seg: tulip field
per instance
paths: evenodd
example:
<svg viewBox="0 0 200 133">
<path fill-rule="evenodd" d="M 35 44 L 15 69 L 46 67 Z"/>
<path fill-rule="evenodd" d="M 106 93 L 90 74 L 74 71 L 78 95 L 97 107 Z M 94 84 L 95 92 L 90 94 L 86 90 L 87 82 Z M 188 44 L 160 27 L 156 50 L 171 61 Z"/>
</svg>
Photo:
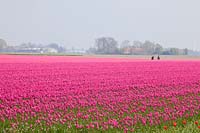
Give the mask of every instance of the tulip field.
<svg viewBox="0 0 200 133">
<path fill-rule="evenodd" d="M 156 60 L 152 61 L 143 59 L 90 57 L 56 56 L 32 56 L 0 55 L 0 132 L 93 132 L 137 132 L 141 133 L 146 132 L 200 132 L 200 61 L 196 60 Z"/>
</svg>

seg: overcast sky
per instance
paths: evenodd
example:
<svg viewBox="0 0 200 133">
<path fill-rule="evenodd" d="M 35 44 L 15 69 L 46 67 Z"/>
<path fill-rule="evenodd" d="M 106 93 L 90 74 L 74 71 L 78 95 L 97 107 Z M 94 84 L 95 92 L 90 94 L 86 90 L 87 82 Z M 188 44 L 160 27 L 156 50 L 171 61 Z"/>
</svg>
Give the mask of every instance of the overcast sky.
<svg viewBox="0 0 200 133">
<path fill-rule="evenodd" d="M 187 47 L 193 49 L 200 49 L 200 0 L 0 0 L 0 38 L 5 39 L 10 45 L 19 44 L 25 42 L 43 43 L 45 44 L 53 42 L 59 43 L 69 48 L 73 46 L 76 48 L 88 48 L 94 44 L 94 39 L 103 36 L 109 36 L 113 37 L 120 42 L 127 39 L 132 41 L 135 40 L 142 40 L 140 41 L 149 40 L 160 43 L 165 47 L 177 47 L 182 48 Z"/>
</svg>

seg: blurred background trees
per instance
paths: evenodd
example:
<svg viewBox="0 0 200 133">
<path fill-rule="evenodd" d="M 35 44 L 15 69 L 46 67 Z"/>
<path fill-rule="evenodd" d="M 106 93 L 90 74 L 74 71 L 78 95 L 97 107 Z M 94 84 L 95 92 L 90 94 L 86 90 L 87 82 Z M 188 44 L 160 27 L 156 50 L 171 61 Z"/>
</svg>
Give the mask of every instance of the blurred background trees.
<svg viewBox="0 0 200 133">
<path fill-rule="evenodd" d="M 118 54 L 118 43 L 114 38 L 110 37 L 101 37 L 103 38 L 99 38 L 95 40 L 95 53 L 100 54 Z"/>
<path fill-rule="evenodd" d="M 162 55 L 187 55 L 188 53 L 188 49 L 169 48 L 164 48 L 161 44 L 157 43 L 147 40 L 143 42 L 137 40 L 132 42 L 128 40 L 125 40 L 120 43 L 120 46 L 119 44 L 114 38 L 110 37 L 102 37 L 96 39 L 95 42 L 94 46 L 88 49 L 88 53 L 99 54 L 113 54 L 132 55 L 155 55 L 153 54 Z"/>
<path fill-rule="evenodd" d="M 86 54 L 84 53 L 91 54 L 106 54 L 110 55 L 111 54 L 132 55 L 189 55 L 200 55 L 200 52 L 196 52 L 188 49 L 187 48 L 183 49 L 175 48 L 164 48 L 161 44 L 147 40 L 143 42 L 138 40 L 132 41 L 128 40 L 124 40 L 120 43 L 112 37 L 102 37 L 95 39 L 95 44 L 94 42 L 93 46 L 86 50 L 84 49 L 76 48 L 72 47 L 72 49 L 67 49 L 63 46 L 60 45 L 56 43 L 52 43 L 45 45 L 41 44 L 37 44 L 28 42 L 29 43 L 23 43 L 19 45 L 8 45 L 5 40 L 1 39 L 0 40 L 0 52 L 5 52 L 10 53 L 14 52 L 15 53 L 19 52 L 20 53 L 60 53 L 81 54 Z"/>
<path fill-rule="evenodd" d="M 7 44 L 5 40 L 1 39 L 0 40 L 0 50 L 2 50 L 6 48 L 7 48 Z"/>
</svg>

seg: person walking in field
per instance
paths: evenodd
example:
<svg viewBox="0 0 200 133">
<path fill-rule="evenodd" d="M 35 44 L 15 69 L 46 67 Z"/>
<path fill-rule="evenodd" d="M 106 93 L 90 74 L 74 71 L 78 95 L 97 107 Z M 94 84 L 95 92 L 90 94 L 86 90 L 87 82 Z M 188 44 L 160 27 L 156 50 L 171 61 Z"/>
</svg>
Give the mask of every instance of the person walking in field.
<svg viewBox="0 0 200 133">
<path fill-rule="evenodd" d="M 160 60 L 160 56 L 158 55 L 157 59 Z"/>
<path fill-rule="evenodd" d="M 154 60 L 154 56 L 153 57 L 152 55 L 151 60 Z"/>
</svg>

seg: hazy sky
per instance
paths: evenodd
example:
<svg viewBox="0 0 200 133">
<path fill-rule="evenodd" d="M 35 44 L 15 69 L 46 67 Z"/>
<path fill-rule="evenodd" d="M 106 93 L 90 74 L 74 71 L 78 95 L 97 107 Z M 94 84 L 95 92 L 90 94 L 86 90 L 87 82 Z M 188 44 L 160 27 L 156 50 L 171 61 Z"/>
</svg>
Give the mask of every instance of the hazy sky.
<svg viewBox="0 0 200 133">
<path fill-rule="evenodd" d="M 120 42 L 126 39 L 131 40 L 142 40 L 140 41 L 149 40 L 160 43 L 165 47 L 177 47 L 182 48 L 186 47 L 200 49 L 200 0 L 0 0 L 0 38 L 4 39 L 11 45 L 23 43 L 22 42 L 46 43 L 56 42 L 66 46 L 68 48 L 74 47 L 87 48 L 95 43 L 93 39 L 104 36 L 109 36 L 113 37 Z"/>
</svg>

